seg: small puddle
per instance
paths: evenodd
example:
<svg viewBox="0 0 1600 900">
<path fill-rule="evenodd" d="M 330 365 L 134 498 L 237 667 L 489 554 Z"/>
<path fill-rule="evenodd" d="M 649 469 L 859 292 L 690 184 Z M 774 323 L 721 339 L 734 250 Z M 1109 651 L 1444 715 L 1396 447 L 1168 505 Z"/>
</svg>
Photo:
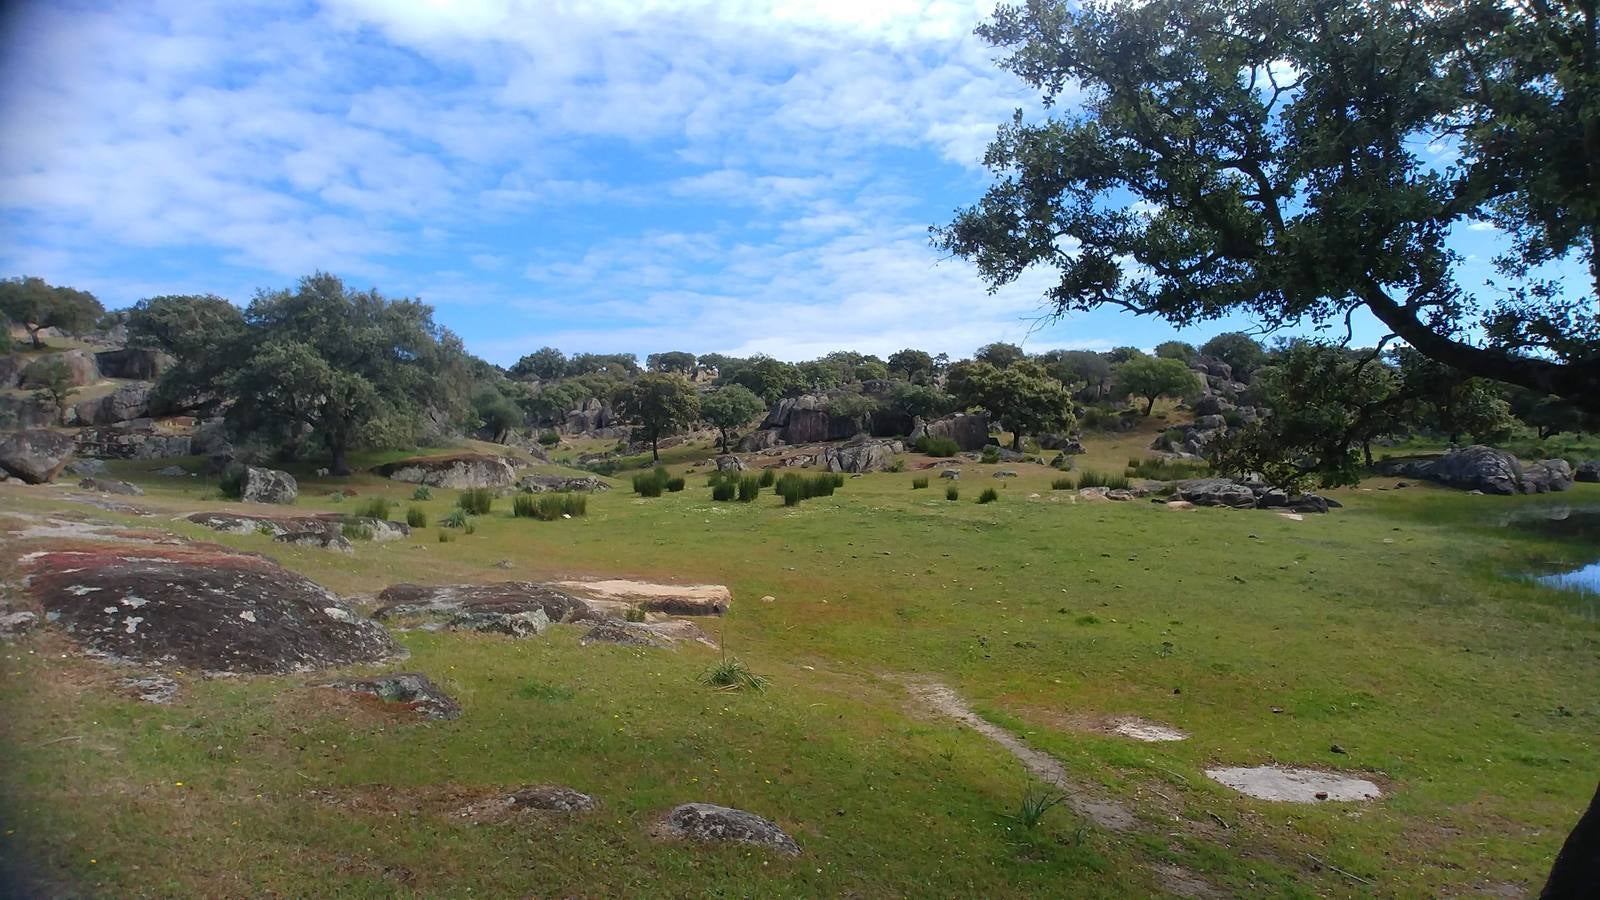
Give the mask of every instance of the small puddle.
<svg viewBox="0 0 1600 900">
<path fill-rule="evenodd" d="M 1519 528 L 1550 537 L 1579 540 L 1600 549 L 1600 506 L 1549 506 L 1520 511 L 1501 520 L 1502 526 Z M 1552 588 L 1600 595 L 1600 558 L 1588 564 L 1558 572 L 1534 576 L 1532 580 Z"/>
</svg>

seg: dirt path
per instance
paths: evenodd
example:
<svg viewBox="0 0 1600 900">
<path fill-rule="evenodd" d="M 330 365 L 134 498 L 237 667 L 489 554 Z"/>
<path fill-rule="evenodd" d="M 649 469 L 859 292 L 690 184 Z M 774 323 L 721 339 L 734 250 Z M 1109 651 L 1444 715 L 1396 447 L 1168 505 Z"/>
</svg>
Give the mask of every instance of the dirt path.
<svg viewBox="0 0 1600 900">
<path fill-rule="evenodd" d="M 1029 747 L 1012 733 L 980 717 L 950 687 L 934 682 L 917 682 L 906 685 L 913 696 L 930 708 L 978 732 L 1001 746 L 1025 766 L 1029 772 L 1059 790 L 1066 796 L 1068 805 L 1080 815 L 1107 829 L 1120 832 L 1131 830 L 1136 827 L 1136 818 L 1126 806 L 1114 800 L 1093 796 L 1091 789 L 1072 780 L 1058 760 L 1046 753 Z"/>
</svg>

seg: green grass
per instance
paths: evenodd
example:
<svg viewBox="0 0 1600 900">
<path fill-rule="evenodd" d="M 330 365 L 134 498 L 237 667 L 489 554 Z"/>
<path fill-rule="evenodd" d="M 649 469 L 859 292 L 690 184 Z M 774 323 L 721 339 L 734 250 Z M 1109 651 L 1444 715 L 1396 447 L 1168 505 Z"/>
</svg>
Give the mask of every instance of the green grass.
<svg viewBox="0 0 1600 900">
<path fill-rule="evenodd" d="M 494 496 L 492 491 L 483 488 L 463 490 L 457 498 L 457 507 L 471 515 L 486 515 L 492 510 Z"/>
<path fill-rule="evenodd" d="M 713 507 L 699 489 L 644 502 L 624 489 L 588 497 L 588 515 L 568 527 L 534 528 L 507 515 L 477 516 L 475 536 L 441 544 L 430 533 L 341 555 L 161 519 L 163 529 L 273 557 L 348 597 L 396 583 L 506 579 L 493 565 L 511 557 L 518 580 L 596 575 L 729 584 L 735 599 L 729 617 L 703 625 L 771 684 L 766 691 L 719 691 L 701 681 L 720 655 L 692 642 L 661 651 L 578 643 L 582 626 L 560 626 L 525 642 L 454 633 L 402 633 L 411 657 L 386 668 L 425 671 L 467 710 L 455 723 L 415 723 L 326 698 L 312 677 L 205 679 L 185 673 L 182 701 L 162 708 L 124 699 L 103 665 L 71 656 L 54 630 L 2 647 L 0 791 L 16 814 L 15 850 L 91 895 L 472 895 L 1057 896 L 1158 896 L 1154 865 L 1177 862 L 1233 896 L 1345 896 L 1368 891 L 1328 866 L 1369 878 L 1385 896 L 1461 895 L 1491 883 L 1534 894 L 1600 770 L 1600 606 L 1505 576 L 1592 560 L 1595 548 L 1554 535 L 1499 527 L 1507 512 L 1600 502 L 1600 487 L 1541 497 L 1475 497 L 1431 487 L 1333 491 L 1347 508 L 1296 522 L 1271 513 L 1025 499 L 1061 475 L 1045 466 L 1020 464 L 1003 504 L 941 503 L 888 473 L 851 480 L 848 490 L 786 508 L 775 493 Z M 946 682 L 987 718 L 1136 812 L 1136 830 L 1113 835 L 1061 805 L 1026 827 L 1020 798 L 1044 788 L 990 740 L 916 708 L 900 679 Z M 1353 770 L 1379 782 L 1387 796 L 1371 804 L 1286 806 L 1248 800 L 1206 780 L 1205 767 L 1267 763 Z M 775 818 L 805 849 L 799 859 L 654 842 L 648 828 L 666 809 L 689 800 L 724 803 Z M 570 821 L 473 825 L 450 813 L 473 797 L 527 783 L 564 783 L 601 797 L 602 812 Z M 161 513 L 218 507 L 203 479 L 150 478 L 151 460 L 112 465 L 150 491 L 139 503 Z M 1082 724 L 1134 714 L 1193 734 L 1183 743 L 1138 745 Z M 48 513 L 59 501 L 45 491 L 0 487 L 7 512 Z M 1092 466 L 1114 472 L 1138 450 L 1090 444 Z M 318 512 L 338 482 L 311 479 L 299 505 Z M 438 521 L 454 499 L 449 497 L 415 504 Z M 347 483 L 367 495 L 390 486 L 359 474 Z M 93 511 L 94 516 L 146 527 L 149 521 Z"/>
<path fill-rule="evenodd" d="M 926 489 L 929 485 L 929 476 L 917 476 L 912 479 L 912 490 Z"/>
</svg>

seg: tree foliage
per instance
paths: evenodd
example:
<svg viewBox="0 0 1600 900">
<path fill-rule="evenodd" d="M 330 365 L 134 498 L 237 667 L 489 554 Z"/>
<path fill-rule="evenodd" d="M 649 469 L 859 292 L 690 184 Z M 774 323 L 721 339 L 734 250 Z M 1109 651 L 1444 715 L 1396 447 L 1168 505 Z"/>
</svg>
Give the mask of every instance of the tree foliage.
<svg viewBox="0 0 1600 900">
<path fill-rule="evenodd" d="M 935 373 L 934 357 L 924 351 L 911 348 L 906 348 L 891 354 L 886 362 L 889 375 L 913 382 L 922 382 L 932 377 Z"/>
<path fill-rule="evenodd" d="M 1230 366 L 1235 381 L 1248 382 L 1254 371 L 1266 361 L 1267 353 L 1260 343 L 1249 335 L 1239 332 L 1224 332 L 1203 343 L 1199 353 L 1222 361 Z"/>
<path fill-rule="evenodd" d="M 1073 421 L 1070 397 L 1061 383 L 1050 377 L 1038 363 L 1024 359 L 1002 370 L 984 361 L 970 361 L 953 365 L 949 377 L 949 389 L 962 406 L 982 408 L 1003 427 L 1013 433 L 1013 449 L 1020 449 L 1023 435 L 1069 429 Z"/>
<path fill-rule="evenodd" d="M 986 363 L 997 369 L 1004 369 L 1026 358 L 1024 351 L 1017 345 L 1004 342 L 994 342 L 978 348 L 973 357 L 975 361 Z"/>
<path fill-rule="evenodd" d="M 758 355 L 742 360 L 724 358 L 719 369 L 719 381 L 723 384 L 741 384 L 768 403 L 772 403 L 783 397 L 797 394 L 805 388 L 805 381 L 800 369 L 793 364 L 764 355 Z"/>
<path fill-rule="evenodd" d="M 82 332 L 92 327 L 105 311 L 100 302 L 89 292 L 63 286 L 53 286 L 41 278 L 26 276 L 0 280 L 0 317 L 22 326 L 28 333 L 32 346 L 36 349 L 44 347 L 38 333 L 45 328 L 54 327 L 67 332 Z"/>
<path fill-rule="evenodd" d="M 699 403 L 693 384 L 678 373 L 644 373 L 617 393 L 616 402 L 619 412 L 637 425 L 651 445 L 653 459 L 659 460 L 659 438 L 673 429 L 690 425 L 700 415 Z"/>
<path fill-rule="evenodd" d="M 1198 379 L 1183 361 L 1175 359 L 1141 356 L 1117 365 L 1113 370 L 1114 392 L 1120 395 L 1130 395 L 1142 398 L 1146 401 L 1143 415 L 1150 416 L 1155 400 L 1163 396 L 1181 398 L 1199 389 Z"/>
<path fill-rule="evenodd" d="M 1046 298 L 1059 312 L 1115 305 L 1183 325 L 1241 312 L 1272 328 L 1305 322 L 1334 326 L 1362 307 L 1420 353 L 1472 376 L 1494 378 L 1600 410 L 1600 62 L 1593 0 L 1423 2 L 1288 0 L 1155 0 L 1138 4 L 1038 1 L 999 9 L 979 33 L 1009 54 L 1001 63 L 1052 100 L 1070 88 L 1083 96 L 1075 111 L 1034 123 L 1019 115 L 1001 130 L 984 160 L 996 179 L 979 203 L 933 234 L 937 247 L 974 261 L 991 287 L 1006 284 L 1036 265 L 1059 275 Z M 1457 280 L 1462 261 L 1447 243 L 1453 228 L 1472 221 L 1492 222 L 1508 236 L 1496 289 L 1468 290 Z M 1567 283 L 1536 267 L 1549 263 L 1581 264 L 1590 277 Z M 1422 150 L 1438 144 L 1455 151 L 1446 163 Z"/>
<path fill-rule="evenodd" d="M 547 346 L 523 356 L 508 370 L 515 377 L 549 380 L 560 378 L 567 374 L 567 358 L 559 349 Z"/>
<path fill-rule="evenodd" d="M 735 384 L 723 387 L 707 395 L 700 401 L 700 414 L 705 420 L 719 431 L 723 453 L 728 452 L 730 435 L 732 431 L 747 424 L 765 409 L 765 405 L 759 397 L 743 385 Z"/>
<path fill-rule="evenodd" d="M 692 377 L 696 374 L 698 365 L 696 355 L 690 352 L 678 351 L 665 352 L 649 354 L 646 359 L 647 368 L 654 372 L 672 372 Z"/>
</svg>

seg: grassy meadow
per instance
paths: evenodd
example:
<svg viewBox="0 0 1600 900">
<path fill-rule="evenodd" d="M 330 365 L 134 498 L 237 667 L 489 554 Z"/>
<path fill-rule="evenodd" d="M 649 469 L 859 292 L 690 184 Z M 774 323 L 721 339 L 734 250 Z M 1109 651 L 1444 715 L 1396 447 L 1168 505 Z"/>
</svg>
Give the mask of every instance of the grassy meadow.
<svg viewBox="0 0 1600 900">
<path fill-rule="evenodd" d="M 763 692 L 720 692 L 698 681 L 720 652 L 696 643 L 658 649 L 579 645 L 574 626 L 522 641 L 472 634 L 402 632 L 411 658 L 369 671 L 421 670 L 462 703 L 456 722 L 416 722 L 314 685 L 328 676 L 205 679 L 185 672 L 181 699 L 163 708 L 115 692 L 116 671 L 77 656 L 49 629 L 0 649 L 7 849 L 47 882 L 99 896 L 1147 896 L 1182 890 L 1165 874 L 1180 868 L 1225 895 L 1422 897 L 1536 890 L 1600 772 L 1600 620 L 1595 599 L 1554 592 L 1518 576 L 1591 560 L 1597 549 L 1551 534 L 1502 526 L 1506 514 L 1558 504 L 1600 505 L 1600 485 L 1542 498 L 1483 497 L 1380 479 L 1335 494 L 1347 508 L 1297 521 L 1265 511 L 1173 510 L 1146 501 L 1089 503 L 1049 485 L 1060 473 L 1038 464 L 964 465 L 955 502 L 934 470 L 929 488 L 912 489 L 928 458 L 908 454 L 905 471 L 849 478 L 837 493 L 786 508 L 769 487 L 755 503 L 711 502 L 702 447 L 668 457 L 688 489 L 641 500 L 620 474 L 580 518 L 548 522 L 511 517 L 509 497 L 443 544 L 437 526 L 345 556 L 63 503 L 54 488 L 5 488 L 0 511 L 136 522 L 270 556 L 357 601 L 391 584 L 603 576 L 728 584 L 735 599 L 729 616 L 701 624 L 772 684 Z M 1017 805 L 1038 783 L 998 744 L 916 704 L 907 684 L 946 683 L 987 719 L 1058 759 L 1075 780 L 1133 811 L 1138 827 L 1115 833 L 1060 807 L 1027 829 Z M 647 829 L 669 807 L 692 800 L 736 806 L 778 821 L 804 849 L 800 857 L 657 842 Z M 1250 800 L 1205 778 L 1207 766 L 1269 763 L 1346 770 L 1379 783 L 1386 796 L 1370 803 L 1281 804 Z M 503 787 L 559 782 L 597 796 L 603 807 L 588 816 L 477 822 L 459 810 Z M 412 501 L 412 487 L 365 476 L 302 480 L 298 511 L 334 511 L 382 495 L 440 521 L 458 492 Z M 206 480 L 152 475 L 165 461 L 112 464 L 150 493 L 131 502 L 162 514 L 231 508 Z M 1116 473 L 1151 440 L 1150 431 L 1095 440 L 1077 465 Z M 1103 727 L 1127 715 L 1188 731 L 1185 742 L 1140 744 Z"/>
</svg>

